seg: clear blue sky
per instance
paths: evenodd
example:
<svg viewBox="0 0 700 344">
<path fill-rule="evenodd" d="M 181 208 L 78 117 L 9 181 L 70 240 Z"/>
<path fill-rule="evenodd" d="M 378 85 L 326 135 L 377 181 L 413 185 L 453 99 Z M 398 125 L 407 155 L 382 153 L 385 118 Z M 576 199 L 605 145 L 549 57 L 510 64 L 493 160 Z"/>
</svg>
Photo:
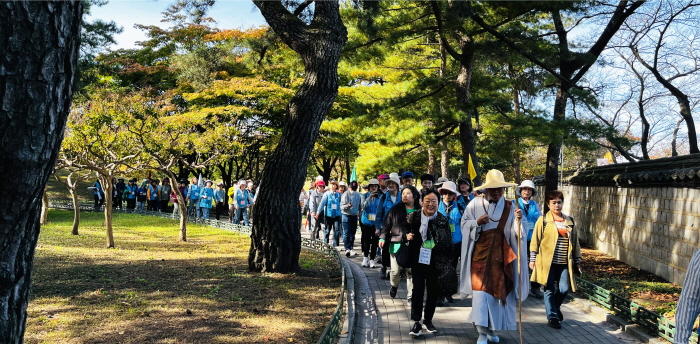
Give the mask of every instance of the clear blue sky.
<svg viewBox="0 0 700 344">
<path fill-rule="evenodd" d="M 168 27 L 169 23 L 161 23 L 162 13 L 173 2 L 166 0 L 153 1 L 149 0 L 111 0 L 104 7 L 91 7 L 91 15 L 87 20 L 100 19 L 107 21 L 114 21 L 125 30 L 115 37 L 117 44 L 110 49 L 129 48 L 136 47 L 135 42 L 145 40 L 146 36 L 142 31 L 134 28 L 134 24 L 153 25 Z M 250 0 L 218 0 L 213 8 L 209 11 L 209 16 L 216 20 L 218 28 L 229 29 L 265 25 L 265 20 Z"/>
</svg>

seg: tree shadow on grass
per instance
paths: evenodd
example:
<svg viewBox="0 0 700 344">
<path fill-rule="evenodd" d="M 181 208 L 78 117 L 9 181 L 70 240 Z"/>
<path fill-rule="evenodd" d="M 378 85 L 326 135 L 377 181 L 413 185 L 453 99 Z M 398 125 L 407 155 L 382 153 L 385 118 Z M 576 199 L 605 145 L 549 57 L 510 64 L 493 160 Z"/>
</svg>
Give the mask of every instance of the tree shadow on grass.
<svg viewBox="0 0 700 344">
<path fill-rule="evenodd" d="M 70 260 L 58 255 L 38 255 L 36 260 L 26 339 L 26 343 L 38 343 L 44 341 L 86 343 L 228 343 L 289 342 L 288 337 L 299 343 L 316 342 L 337 304 L 340 284 L 340 275 L 333 262 L 311 252 L 303 252 L 302 258 L 317 262 L 301 273 L 289 275 L 250 273 L 245 259 L 224 257 L 160 260 L 109 261 L 82 256 Z"/>
</svg>

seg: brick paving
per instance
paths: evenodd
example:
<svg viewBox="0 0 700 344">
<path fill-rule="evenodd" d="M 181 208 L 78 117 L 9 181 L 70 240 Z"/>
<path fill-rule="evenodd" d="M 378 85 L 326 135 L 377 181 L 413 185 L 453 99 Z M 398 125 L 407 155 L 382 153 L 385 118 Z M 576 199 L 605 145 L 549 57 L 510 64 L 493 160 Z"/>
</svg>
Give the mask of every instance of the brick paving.
<svg viewBox="0 0 700 344">
<path fill-rule="evenodd" d="M 471 298 L 462 299 L 457 295 L 454 303 L 437 308 L 433 321 L 438 330 L 437 334 L 425 334 L 415 339 L 408 334 L 413 323 L 410 319 L 410 310 L 406 302 L 406 281 L 402 279 L 396 299 L 392 299 L 389 295 L 390 284 L 388 280 L 380 280 L 380 267 L 373 269 L 359 267 L 362 261 L 359 245 L 359 235 L 357 235 L 355 245 L 357 256 L 344 259 L 351 263 L 356 285 L 358 305 L 358 318 L 353 343 L 358 344 L 369 343 L 378 344 L 417 343 L 454 344 L 476 344 L 478 334 L 474 326 L 465 321 L 471 309 Z M 523 304 L 522 313 L 523 343 L 538 344 L 565 344 L 592 343 L 598 344 L 639 343 L 641 342 L 629 336 L 613 325 L 598 319 L 571 303 L 565 303 L 562 308 L 565 319 L 562 323 L 562 328 L 558 330 L 547 326 L 543 300 L 529 297 Z M 511 344 L 519 343 L 519 331 L 498 331 L 500 343 Z M 303 229 L 302 235 L 309 236 Z"/>
</svg>

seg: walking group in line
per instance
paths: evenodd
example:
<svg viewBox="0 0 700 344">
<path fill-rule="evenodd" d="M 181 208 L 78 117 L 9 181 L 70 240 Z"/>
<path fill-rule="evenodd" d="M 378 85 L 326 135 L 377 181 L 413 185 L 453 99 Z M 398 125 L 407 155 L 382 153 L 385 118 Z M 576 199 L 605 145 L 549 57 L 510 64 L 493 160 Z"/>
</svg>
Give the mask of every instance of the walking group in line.
<svg viewBox="0 0 700 344">
<path fill-rule="evenodd" d="M 469 180 L 461 178 L 455 182 L 441 176 L 435 183 L 433 175 L 426 174 L 420 177 L 420 190 L 414 186 L 414 176 L 411 172 L 383 174 L 369 181 L 359 193 L 357 182 L 329 181 L 329 188 L 321 177 L 317 177 L 307 193 L 302 190 L 300 201 L 308 220 L 306 226 L 312 237 L 328 243 L 333 232 L 333 246 L 339 247 L 341 234 L 346 257 L 356 255 L 353 245 L 358 224 L 361 231 L 362 268 L 381 267 L 381 278 L 390 280 L 390 296 L 395 299 L 400 280 L 406 278 L 412 325 L 409 334 L 415 337 L 438 331 L 432 321 L 437 306 L 446 302 L 454 302 L 453 295 L 459 293 L 462 298 L 472 296 L 472 309 L 467 320 L 475 325 L 479 333 L 478 344 L 500 341 L 496 331 L 517 329 L 517 304 L 530 296 L 544 299 L 548 325 L 559 330 L 564 319 L 560 306 L 569 290 L 575 291 L 575 275 L 581 273 L 581 254 L 574 219 L 561 212 L 565 196 L 559 191 L 548 192 L 544 198 L 549 210 L 545 214 L 533 199 L 538 194 L 534 183 L 527 179 L 519 185 L 506 182 L 500 170 L 490 170 L 484 184 L 473 189 Z M 505 189 L 514 186 L 518 197 L 515 201 L 505 200 Z"/>
<path fill-rule="evenodd" d="M 177 187 L 184 199 L 189 216 L 197 218 L 210 219 L 212 208 L 216 221 L 226 216 L 231 223 L 250 225 L 249 214 L 254 204 L 255 198 L 255 189 L 251 180 L 234 181 L 233 185 L 227 191 L 222 182 L 218 182 L 216 188 L 213 187 L 214 182 L 210 180 L 200 180 L 196 177 L 192 177 L 190 182 L 184 178 L 177 181 Z M 128 183 L 124 183 L 124 178 L 113 179 L 112 207 L 121 209 L 126 202 L 126 208 L 138 211 L 144 210 L 166 212 L 172 212 L 174 218 L 179 216 L 180 210 L 175 189 L 171 187 L 169 178 L 163 178 L 162 183 L 157 179 L 143 179 L 138 186 L 136 178 L 130 179 Z M 105 193 L 98 179 L 89 189 L 93 192 L 95 211 L 99 211 L 105 203 Z"/>
</svg>

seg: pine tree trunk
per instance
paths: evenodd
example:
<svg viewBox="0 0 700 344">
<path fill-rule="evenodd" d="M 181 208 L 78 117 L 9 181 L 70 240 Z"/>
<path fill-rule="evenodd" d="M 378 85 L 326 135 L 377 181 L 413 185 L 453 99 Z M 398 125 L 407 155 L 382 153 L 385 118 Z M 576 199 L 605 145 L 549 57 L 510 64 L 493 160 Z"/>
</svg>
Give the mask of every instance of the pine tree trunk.
<svg viewBox="0 0 700 344">
<path fill-rule="evenodd" d="M 279 143 L 267 161 L 263 170 L 253 216 L 253 224 L 248 262 L 251 271 L 273 271 L 287 273 L 298 270 L 301 247 L 301 220 L 298 196 L 306 175 L 306 168 L 322 122 L 337 96 L 338 84 L 337 66 L 342 48 L 347 40 L 347 31 L 340 18 L 338 1 L 325 1 L 315 2 L 314 19 L 308 26 L 290 13 L 279 1 L 255 0 L 256 4 L 272 29 L 280 36 L 281 40 L 299 54 L 304 62 L 305 80 L 288 105 L 287 119 Z"/>
<path fill-rule="evenodd" d="M 73 185 L 73 187 L 69 189 L 69 193 L 70 193 L 73 204 L 74 212 L 74 217 L 71 234 L 74 235 L 79 235 L 80 212 L 78 196 L 76 191 L 75 190 L 75 185 Z"/>
<path fill-rule="evenodd" d="M 456 92 L 457 108 L 466 114 L 466 118 L 459 123 L 459 137 L 462 148 L 463 167 L 464 171 L 469 171 L 469 157 L 471 156 L 474 167 L 478 175 L 473 179 L 476 185 L 481 185 L 480 174 L 479 160 L 476 153 L 476 136 L 472 124 L 473 114 L 473 110 L 470 103 L 471 99 L 470 88 L 473 69 L 473 56 L 474 52 L 473 43 L 469 37 L 463 37 L 460 42 L 460 46 L 462 53 L 462 60 L 460 61 L 460 70 L 457 77 Z"/>
<path fill-rule="evenodd" d="M 76 73 L 82 5 L 81 1 L 15 1 L 0 3 L 0 51 L 3 57 L 0 61 L 0 125 L 3 143 L 0 147 L 0 175 L 4 176 L 0 187 L 0 194 L 13 197 L 0 197 L 0 276 L 0 344 L 22 344 L 26 325 L 26 312 L 30 288 L 34 254 L 40 228 L 39 222 L 40 200 L 48 178 L 55 165 L 71 103 L 72 91 Z"/>
<path fill-rule="evenodd" d="M 547 162 L 545 174 L 545 182 L 546 192 L 558 189 L 559 179 L 559 161 L 562 143 L 563 143 L 563 133 L 555 132 L 558 127 L 557 122 L 560 122 L 564 120 L 566 113 L 566 108 L 568 97 L 568 87 L 564 85 L 559 85 L 555 99 L 552 126 L 555 130 L 551 141 L 548 146 L 547 155 Z"/>
<path fill-rule="evenodd" d="M 434 176 L 435 174 L 435 165 L 436 161 L 434 152 L 436 148 L 430 147 L 427 149 L 428 155 L 428 164 L 427 173 Z"/>
<path fill-rule="evenodd" d="M 448 173 L 449 175 L 449 155 L 448 146 L 446 140 L 441 141 L 441 143 L 442 148 L 441 153 L 441 172 L 443 177 L 448 177 L 449 179 Z"/>
</svg>

